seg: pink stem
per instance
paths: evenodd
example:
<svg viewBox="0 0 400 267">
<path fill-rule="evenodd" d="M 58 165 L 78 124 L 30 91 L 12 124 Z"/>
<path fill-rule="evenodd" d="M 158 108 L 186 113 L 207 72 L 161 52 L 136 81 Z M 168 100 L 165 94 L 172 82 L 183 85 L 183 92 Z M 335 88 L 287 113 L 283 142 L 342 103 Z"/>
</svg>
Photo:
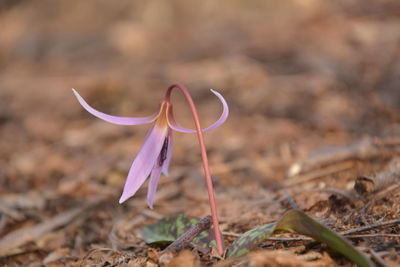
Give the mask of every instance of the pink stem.
<svg viewBox="0 0 400 267">
<path fill-rule="evenodd" d="M 221 233 L 219 227 L 219 223 L 213 187 L 211 176 L 209 168 L 208 160 L 203 134 L 198 115 L 195 105 L 191 96 L 187 88 L 182 85 L 177 83 L 171 85 L 168 89 L 166 93 L 165 99 L 169 102 L 171 92 L 174 87 L 178 88 L 184 95 L 189 105 L 194 119 L 201 151 L 202 160 L 206 181 L 208 193 L 213 225 L 214 227 L 215 241 L 216 239 L 218 253 L 222 256 L 224 252 L 223 245 L 223 241 Z"/>
</svg>

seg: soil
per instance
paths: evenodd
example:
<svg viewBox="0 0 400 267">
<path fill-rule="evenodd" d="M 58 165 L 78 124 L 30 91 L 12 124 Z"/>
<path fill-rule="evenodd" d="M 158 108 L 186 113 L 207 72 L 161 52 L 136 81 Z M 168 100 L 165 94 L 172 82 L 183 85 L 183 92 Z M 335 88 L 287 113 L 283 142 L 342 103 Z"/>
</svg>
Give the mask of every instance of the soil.
<svg viewBox="0 0 400 267">
<path fill-rule="evenodd" d="M 169 177 L 161 176 L 154 209 L 149 209 L 146 202 L 147 184 L 134 197 L 121 205 L 118 201 L 131 163 L 143 142 L 150 126 L 116 126 L 97 119 L 85 111 L 74 98 L 71 88 L 75 88 L 95 108 L 109 114 L 125 116 L 147 116 L 156 112 L 166 89 L 171 83 L 180 82 L 188 87 L 197 106 L 204 126 L 212 124 L 220 115 L 221 105 L 208 88 L 218 90 L 226 99 L 230 108 L 230 117 L 222 126 L 205 134 L 221 225 L 227 247 L 240 234 L 256 226 L 275 221 L 289 208 L 299 208 L 337 232 L 371 226 L 347 235 L 348 239 L 378 265 L 400 266 L 400 223 L 384 223 L 400 218 L 400 167 L 396 163 L 400 154 L 400 7 L 398 0 L 308 1 L 289 0 L 285 1 L 108 1 L 104 0 L 70 1 L 0 1 L 0 266 L 148 266 L 354 266 L 347 259 L 322 245 L 310 245 L 310 240 L 286 241 L 287 237 L 300 237 L 294 234 L 283 234 L 265 242 L 255 251 L 235 261 L 221 259 L 213 254 L 189 250 L 160 259 L 157 250 L 145 245 L 139 228 L 166 216 L 182 213 L 200 217 L 210 214 L 197 140 L 194 134 L 174 133 L 174 148 Z M 172 99 L 177 121 L 190 129 L 193 123 L 185 99 L 176 90 Z M 356 181 L 367 183 L 354 187 Z"/>
</svg>

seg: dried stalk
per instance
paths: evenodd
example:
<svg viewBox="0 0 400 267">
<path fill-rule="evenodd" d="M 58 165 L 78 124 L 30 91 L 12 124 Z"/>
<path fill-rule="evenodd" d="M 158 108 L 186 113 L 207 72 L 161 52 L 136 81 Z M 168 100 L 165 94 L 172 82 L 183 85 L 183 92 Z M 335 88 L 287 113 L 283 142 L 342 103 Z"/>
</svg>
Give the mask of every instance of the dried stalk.
<svg viewBox="0 0 400 267">
<path fill-rule="evenodd" d="M 196 225 L 191 228 L 171 244 L 160 253 L 164 254 L 169 252 L 176 253 L 190 246 L 191 241 L 196 237 L 202 232 L 210 228 L 211 224 L 211 216 L 208 215 L 200 220 L 199 221 Z"/>
</svg>

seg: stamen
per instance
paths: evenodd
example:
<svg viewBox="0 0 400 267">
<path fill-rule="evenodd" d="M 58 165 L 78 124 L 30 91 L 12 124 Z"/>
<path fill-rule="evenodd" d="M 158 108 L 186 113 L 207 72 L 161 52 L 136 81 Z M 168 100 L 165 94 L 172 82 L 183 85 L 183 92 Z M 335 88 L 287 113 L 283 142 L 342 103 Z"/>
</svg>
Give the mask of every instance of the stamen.
<svg viewBox="0 0 400 267">
<path fill-rule="evenodd" d="M 162 166 L 162 165 L 166 159 L 167 158 L 168 144 L 168 137 L 165 138 L 161 151 L 160 150 L 160 154 L 158 160 L 158 165 L 161 166 Z"/>
</svg>

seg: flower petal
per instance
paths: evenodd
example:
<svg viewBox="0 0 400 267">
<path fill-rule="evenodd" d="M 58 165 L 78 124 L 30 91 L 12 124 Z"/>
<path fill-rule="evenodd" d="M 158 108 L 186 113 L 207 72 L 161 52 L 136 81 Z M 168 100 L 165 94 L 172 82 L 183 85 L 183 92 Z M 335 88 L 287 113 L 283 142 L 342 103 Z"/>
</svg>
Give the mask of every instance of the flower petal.
<svg viewBox="0 0 400 267">
<path fill-rule="evenodd" d="M 168 137 L 168 142 L 166 158 L 162 166 L 162 173 L 167 176 L 168 176 L 168 172 L 170 163 L 172 157 L 173 145 L 173 137 L 171 129 L 170 131 L 169 129 L 167 139 Z"/>
<path fill-rule="evenodd" d="M 151 209 L 153 208 L 154 200 L 155 195 L 159 179 L 161 174 L 162 168 L 162 166 L 160 166 L 157 164 L 156 164 L 151 173 L 150 179 L 148 187 L 148 192 L 147 197 L 148 205 Z"/>
<path fill-rule="evenodd" d="M 133 196 L 144 182 L 149 175 L 156 163 L 165 139 L 168 131 L 168 127 L 161 127 L 156 124 L 150 131 L 150 132 L 132 165 L 127 178 L 122 195 L 119 201 L 120 204 L 125 201 L 129 198 Z"/>
<path fill-rule="evenodd" d="M 219 126 L 225 122 L 229 114 L 229 109 L 227 103 L 221 94 L 211 89 L 211 92 L 215 94 L 219 99 L 221 102 L 223 106 L 223 111 L 219 119 L 213 124 L 207 128 L 202 130 L 204 132 L 214 129 Z M 198 131 L 194 130 L 185 128 L 179 125 L 175 120 L 173 116 L 172 109 L 168 113 L 168 121 L 169 127 L 176 131 L 186 133 L 195 133 Z"/>
<path fill-rule="evenodd" d="M 103 120 L 114 124 L 123 125 L 136 125 L 147 124 L 152 122 L 157 118 L 158 114 L 156 114 L 146 117 L 119 117 L 110 115 L 100 112 L 88 105 L 86 101 L 81 97 L 75 89 L 72 89 L 72 90 L 79 102 L 88 112 L 97 117 Z"/>
<path fill-rule="evenodd" d="M 170 129 L 168 130 L 167 139 L 166 154 L 164 157 L 163 152 L 164 151 L 161 151 L 156 163 L 151 173 L 148 189 L 147 200 L 148 200 L 148 204 L 151 209 L 153 208 L 154 199 L 158 183 L 161 173 L 162 173 L 167 176 L 168 174 L 168 170 L 171 158 L 172 158 L 172 130 Z"/>
</svg>

